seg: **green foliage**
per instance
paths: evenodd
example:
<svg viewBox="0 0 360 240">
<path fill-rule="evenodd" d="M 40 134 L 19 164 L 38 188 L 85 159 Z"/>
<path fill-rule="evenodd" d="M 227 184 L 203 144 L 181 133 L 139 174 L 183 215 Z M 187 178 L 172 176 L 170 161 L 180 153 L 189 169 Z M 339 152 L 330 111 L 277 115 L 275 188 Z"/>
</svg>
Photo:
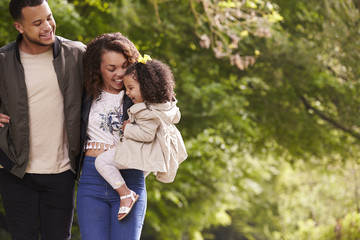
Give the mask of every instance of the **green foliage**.
<svg viewBox="0 0 360 240">
<path fill-rule="evenodd" d="M 360 222 L 360 214 L 357 212 L 350 212 L 350 213 L 346 215 L 343 219 L 339 219 L 335 227 L 334 226 L 336 234 L 337 232 L 338 239 L 343 239 L 352 240 L 359 239 L 360 237 L 360 228 L 359 230 Z"/>
<path fill-rule="evenodd" d="M 53 12 L 54 17 L 57 24 L 56 34 L 64 37 L 69 39 L 83 41 L 83 36 L 86 31 L 84 23 L 80 13 L 75 10 L 75 6 L 67 1 L 61 0 L 54 0 L 48 2 Z"/>
<path fill-rule="evenodd" d="M 176 81 L 176 92 L 183 118 L 178 126 L 184 137 L 189 157 L 180 167 L 175 182 L 162 185 L 151 176 L 147 177 L 148 207 L 142 239 L 222 239 L 224 235 L 229 239 L 283 240 L 300 239 L 358 239 L 357 231 L 359 206 L 357 171 L 360 133 L 358 111 L 360 100 L 359 70 L 358 65 L 360 57 L 358 24 L 360 15 L 358 2 L 348 0 L 298 0 L 200 1 L 184 0 L 160 1 L 134 0 L 130 1 L 72 0 L 49 0 L 57 23 L 57 34 L 86 43 L 101 33 L 120 31 L 134 42 L 140 51 L 165 62 L 173 69 Z M 0 19 L 0 44 L 3 45 L 15 39 L 16 31 L 7 10 L 7 1 L 1 1 L 0 6 L 1 14 Z M 79 238 L 76 221 L 73 228 L 74 238 Z"/>
<path fill-rule="evenodd" d="M 10 42 L 15 40 L 17 32 L 15 28 L 12 23 L 13 23 L 13 21 L 10 14 L 9 15 L 8 6 L 8 2 L 10 1 L 0 1 L 0 9 L 2 14 L 0 16 L 0 31 L 1 35 L 0 40 L 0 46 L 2 46 Z"/>
<path fill-rule="evenodd" d="M 239 186 L 233 185 L 233 181 L 237 182 L 237 178 L 233 178 L 238 169 L 235 161 L 230 161 L 231 155 L 235 153 L 226 150 L 227 148 L 225 140 L 220 138 L 216 135 L 216 131 L 208 129 L 196 139 L 187 142 L 187 148 L 189 153 L 192 157 L 190 162 L 184 162 L 174 183 L 165 185 L 148 179 L 148 185 L 155 190 L 149 192 L 148 200 L 149 204 L 149 210 L 146 221 L 150 223 L 151 229 L 144 232 L 155 233 L 161 239 L 180 239 L 184 234 L 189 237 L 196 233 L 203 226 L 211 226 L 211 224 L 230 224 L 230 219 L 228 215 L 225 211 L 229 204 L 234 204 L 236 190 Z M 166 229 L 163 222 L 166 218 Z M 201 169 L 207 169 L 206 174 Z M 200 145 L 203 150 L 199 149 Z M 221 158 L 221 162 L 217 161 Z"/>
</svg>

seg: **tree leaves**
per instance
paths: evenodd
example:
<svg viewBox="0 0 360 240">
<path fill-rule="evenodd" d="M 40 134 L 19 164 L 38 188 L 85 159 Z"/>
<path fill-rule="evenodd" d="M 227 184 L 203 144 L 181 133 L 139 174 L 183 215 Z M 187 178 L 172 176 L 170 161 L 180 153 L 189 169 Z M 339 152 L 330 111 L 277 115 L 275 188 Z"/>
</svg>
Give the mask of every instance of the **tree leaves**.
<svg viewBox="0 0 360 240">
<path fill-rule="evenodd" d="M 358 141 L 360 133 L 358 111 L 360 101 L 359 86 L 359 5 L 352 0 L 300 0 L 295 2 L 286 0 L 202 1 L 183 0 L 165 1 L 102 1 L 98 0 L 76 1 L 57 0 L 50 2 L 57 24 L 57 33 L 71 39 L 87 42 L 101 33 L 120 31 L 134 42 L 142 54 L 146 53 L 169 64 L 175 75 L 177 97 L 183 118 L 178 126 L 185 139 L 189 157 L 180 167 L 175 182 L 170 184 L 160 184 L 150 175 L 147 180 L 148 196 L 148 207 L 142 239 L 191 239 L 211 238 L 219 232 L 228 236 L 251 239 L 299 239 L 314 236 L 329 239 L 334 235 L 331 229 L 338 224 L 335 220 L 337 216 L 347 227 L 357 217 L 346 213 L 354 211 L 357 202 L 351 189 L 357 189 L 354 178 L 347 178 L 352 168 L 356 171 L 359 148 Z M 7 13 L 7 3 L 0 2 L 2 11 L 0 27 L 2 45 L 15 39 L 16 32 Z M 355 162 L 353 167 L 342 163 Z M 337 213 L 327 214 L 332 209 Z"/>
</svg>

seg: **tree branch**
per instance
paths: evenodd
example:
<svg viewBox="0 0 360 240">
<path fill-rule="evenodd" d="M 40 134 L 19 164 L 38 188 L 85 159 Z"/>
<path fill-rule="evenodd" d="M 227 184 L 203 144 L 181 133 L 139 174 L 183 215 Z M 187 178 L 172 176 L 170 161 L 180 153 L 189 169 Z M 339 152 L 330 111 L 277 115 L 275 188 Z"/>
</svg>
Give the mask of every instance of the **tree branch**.
<svg viewBox="0 0 360 240">
<path fill-rule="evenodd" d="M 306 109 L 310 109 L 322 119 L 326 121 L 332 125 L 336 128 L 341 130 L 360 140 L 360 134 L 344 126 L 327 116 L 322 112 L 318 109 L 312 106 L 307 100 L 304 96 L 300 95 L 299 96 L 301 100 L 305 106 Z"/>
</svg>

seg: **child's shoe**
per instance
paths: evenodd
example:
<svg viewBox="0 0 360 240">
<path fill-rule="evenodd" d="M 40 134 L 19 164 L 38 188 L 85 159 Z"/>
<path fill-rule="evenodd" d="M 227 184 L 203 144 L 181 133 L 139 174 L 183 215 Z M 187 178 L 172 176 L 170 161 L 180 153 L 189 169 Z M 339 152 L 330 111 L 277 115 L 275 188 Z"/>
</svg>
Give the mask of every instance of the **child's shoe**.
<svg viewBox="0 0 360 240">
<path fill-rule="evenodd" d="M 127 195 L 120 197 L 120 199 L 131 198 L 132 200 L 132 201 L 129 207 L 121 206 L 119 209 L 118 216 L 118 220 L 121 220 L 125 218 L 130 212 L 132 208 L 138 199 L 139 197 L 139 195 L 132 191 L 131 192 L 131 193 Z"/>
</svg>

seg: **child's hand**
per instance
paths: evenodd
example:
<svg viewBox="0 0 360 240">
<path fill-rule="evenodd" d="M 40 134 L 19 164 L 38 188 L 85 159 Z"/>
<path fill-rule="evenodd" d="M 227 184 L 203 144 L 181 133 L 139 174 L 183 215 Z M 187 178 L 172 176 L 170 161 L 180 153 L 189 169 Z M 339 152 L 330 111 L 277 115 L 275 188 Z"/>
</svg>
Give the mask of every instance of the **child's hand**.
<svg viewBox="0 0 360 240">
<path fill-rule="evenodd" d="M 131 120 L 127 120 L 123 122 L 122 128 L 122 132 L 124 132 L 124 131 L 126 124 L 128 124 L 130 121 Z"/>
</svg>

